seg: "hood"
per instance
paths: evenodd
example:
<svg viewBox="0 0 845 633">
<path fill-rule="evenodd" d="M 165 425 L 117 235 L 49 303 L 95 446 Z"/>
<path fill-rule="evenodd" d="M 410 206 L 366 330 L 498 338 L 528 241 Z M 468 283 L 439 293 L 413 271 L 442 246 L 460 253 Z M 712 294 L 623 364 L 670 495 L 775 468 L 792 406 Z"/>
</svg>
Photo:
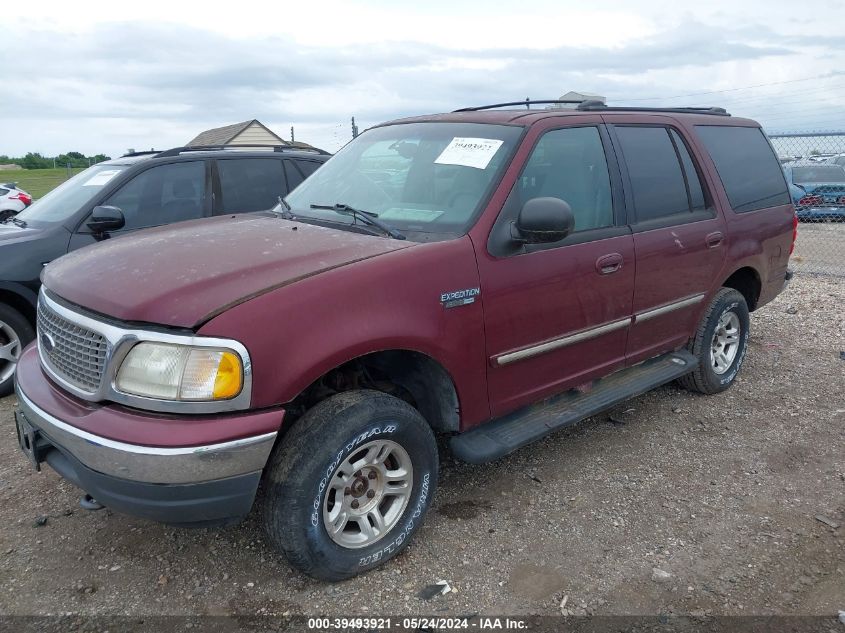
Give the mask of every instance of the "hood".
<svg viewBox="0 0 845 633">
<path fill-rule="evenodd" d="M 148 230 L 111 240 L 73 252 L 46 267 L 43 281 L 48 289 L 66 300 L 99 313 L 122 320 L 185 327 L 195 327 L 228 308 L 274 289 L 322 272 L 399 249 L 410 247 L 412 243 L 283 220 L 274 216 L 262 214 L 221 217 Z"/>
<path fill-rule="evenodd" d="M 30 241 L 39 237 L 43 234 L 44 230 L 39 228 L 35 228 L 31 226 L 23 227 L 17 225 L 10 222 L 11 223 L 0 223 L 0 246 L 8 244 Z"/>
</svg>

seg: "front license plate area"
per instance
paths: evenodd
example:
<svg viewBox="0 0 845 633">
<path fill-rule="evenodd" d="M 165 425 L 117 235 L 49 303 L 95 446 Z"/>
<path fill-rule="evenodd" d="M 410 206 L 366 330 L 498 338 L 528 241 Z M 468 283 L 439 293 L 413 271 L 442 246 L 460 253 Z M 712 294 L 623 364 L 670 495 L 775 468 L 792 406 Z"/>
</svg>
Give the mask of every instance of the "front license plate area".
<svg viewBox="0 0 845 633">
<path fill-rule="evenodd" d="M 17 433 L 20 448 L 27 457 L 36 471 L 40 471 L 39 444 L 41 440 L 39 431 L 32 426 L 21 411 L 15 411 L 15 417 Z"/>
</svg>

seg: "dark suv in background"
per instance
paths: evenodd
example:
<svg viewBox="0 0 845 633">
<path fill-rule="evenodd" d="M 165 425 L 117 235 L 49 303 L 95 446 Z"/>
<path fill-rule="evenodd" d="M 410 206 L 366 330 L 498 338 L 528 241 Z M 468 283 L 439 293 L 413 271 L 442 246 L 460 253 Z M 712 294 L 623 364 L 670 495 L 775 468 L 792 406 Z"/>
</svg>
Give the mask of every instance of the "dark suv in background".
<svg viewBox="0 0 845 633">
<path fill-rule="evenodd" d="M 73 250 L 140 229 L 218 215 L 259 211 L 272 207 L 326 161 L 330 154 L 320 150 L 294 151 L 282 146 L 251 150 L 229 146 L 183 147 L 162 151 L 138 152 L 97 164 L 65 182 L 16 216 L 0 224 L 0 397 L 12 391 L 14 368 L 21 351 L 34 337 L 36 305 L 41 271 L 45 264 Z"/>
</svg>

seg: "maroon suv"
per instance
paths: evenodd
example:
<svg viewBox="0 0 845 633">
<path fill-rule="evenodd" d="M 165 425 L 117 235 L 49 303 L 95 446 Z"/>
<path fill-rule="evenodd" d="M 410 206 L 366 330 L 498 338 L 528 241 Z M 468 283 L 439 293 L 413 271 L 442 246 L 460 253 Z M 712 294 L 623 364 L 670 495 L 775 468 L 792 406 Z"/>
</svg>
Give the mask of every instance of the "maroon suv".
<svg viewBox="0 0 845 633">
<path fill-rule="evenodd" d="M 235 520 L 249 513 L 260 484 L 269 537 L 296 567 L 316 577 L 337 581 L 378 565 L 400 552 L 419 527 L 435 492 L 439 470 L 435 433 L 450 434 L 453 455 L 475 464 L 493 460 L 561 428 L 671 380 L 708 395 L 729 388 L 744 361 L 749 333 L 749 312 L 772 300 L 785 286 L 797 222 L 777 156 L 757 123 L 719 110 L 614 108 L 587 102 L 541 109 L 487 107 L 397 121 L 369 129 L 336 155 L 270 213 L 221 217 L 156 229 L 73 253 L 46 267 L 39 305 L 37 342 L 22 353 L 16 376 L 20 446 L 36 467 L 43 461 L 87 493 L 86 503 L 178 525 L 205 525 Z"/>
</svg>

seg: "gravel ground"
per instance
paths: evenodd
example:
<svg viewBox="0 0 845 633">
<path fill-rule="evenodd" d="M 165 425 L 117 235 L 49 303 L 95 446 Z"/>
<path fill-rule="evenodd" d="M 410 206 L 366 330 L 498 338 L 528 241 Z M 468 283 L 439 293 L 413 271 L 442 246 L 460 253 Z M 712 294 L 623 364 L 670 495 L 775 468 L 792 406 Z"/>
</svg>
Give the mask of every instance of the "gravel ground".
<svg viewBox="0 0 845 633">
<path fill-rule="evenodd" d="M 845 607 L 845 325 L 845 281 L 801 276 L 777 300 L 753 315 L 749 354 L 736 385 L 724 394 L 703 398 L 668 385 L 488 466 L 473 466 L 446 460 L 432 511 L 409 549 L 383 568 L 337 585 L 322 584 L 296 573 L 266 545 L 256 516 L 239 526 L 218 530 L 177 530 L 106 511 L 86 512 L 76 504 L 80 493 L 49 470 L 35 474 L 17 450 L 13 425 L 13 396 L 0 401 L 0 613 L 11 614 L 325 614 L 340 615 L 559 614 L 562 598 L 574 614 L 834 614 Z M 424 588 L 444 578 L 456 591 L 425 601 L 419 595 Z"/>
</svg>

